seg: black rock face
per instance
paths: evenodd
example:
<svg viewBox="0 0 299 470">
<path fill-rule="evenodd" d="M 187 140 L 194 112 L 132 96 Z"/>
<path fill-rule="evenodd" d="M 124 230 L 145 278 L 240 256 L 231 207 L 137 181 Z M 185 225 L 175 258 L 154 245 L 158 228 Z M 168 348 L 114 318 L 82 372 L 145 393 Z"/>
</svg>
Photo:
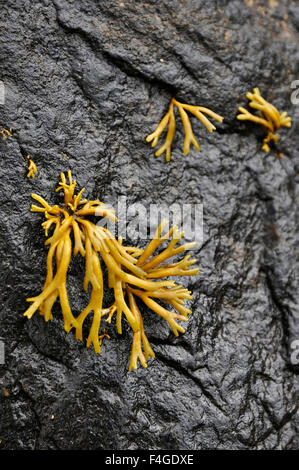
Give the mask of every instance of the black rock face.
<svg viewBox="0 0 299 470">
<path fill-rule="evenodd" d="M 299 168 L 298 129 L 299 100 L 292 85 L 298 76 L 298 6 L 288 0 L 180 1 L 89 0 L 20 0 L 1 4 L 0 79 L 5 86 L 5 103 L 0 105 L 0 125 L 14 133 L 0 144 L 0 248 L 1 292 L 0 335 L 6 351 L 0 367 L 0 448 L 10 449 L 298 449 L 299 276 L 298 237 Z M 127 206 L 138 202 L 144 205 L 203 204 L 203 243 L 191 254 L 199 259 L 200 275 L 180 280 L 194 295 L 185 334 L 176 339 L 163 322 L 141 305 L 146 331 L 156 356 L 145 369 L 127 372 L 132 335 L 124 323 L 124 335 L 118 336 L 114 325 L 104 325 L 112 339 L 104 341 L 100 356 L 64 331 L 60 305 L 54 305 L 54 320 L 46 324 L 37 312 L 30 321 L 22 316 L 28 305 L 26 298 L 40 293 L 45 279 L 47 250 L 40 215 L 29 211 L 32 191 L 54 204 L 62 200 L 55 192 L 60 172 L 70 170 L 89 199 L 100 199 L 118 208 L 118 197 L 126 197 Z M 225 118 L 212 135 L 193 117 L 193 130 L 202 148 L 199 154 L 193 147 L 187 157 L 182 152 L 184 135 L 179 116 L 170 164 L 155 156 L 145 137 L 155 129 L 173 96 L 185 103 L 208 107 Z M 263 130 L 256 125 L 236 120 L 238 106 L 249 107 L 245 94 L 257 85 L 264 97 L 293 118 L 293 128 L 280 130 L 281 139 L 268 155 L 261 150 Z M 70 267 L 68 289 L 74 314 L 79 314 L 86 302 L 82 289 L 84 262 L 78 257 Z M 27 179 L 27 153 L 33 158 L 39 172 L 34 179 Z"/>
</svg>

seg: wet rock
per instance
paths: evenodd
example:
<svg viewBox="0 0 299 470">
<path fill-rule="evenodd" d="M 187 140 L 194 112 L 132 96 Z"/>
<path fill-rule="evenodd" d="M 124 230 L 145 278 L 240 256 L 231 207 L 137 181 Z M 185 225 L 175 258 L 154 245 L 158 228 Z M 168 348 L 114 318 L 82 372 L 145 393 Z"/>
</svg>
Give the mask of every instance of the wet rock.
<svg viewBox="0 0 299 470">
<path fill-rule="evenodd" d="M 255 1 L 205 2 L 191 1 L 135 1 L 20 0 L 1 7 L 1 51 L 0 78 L 5 85 L 6 101 L 0 108 L 0 126 L 13 129 L 13 136 L 0 143 L 1 160 L 0 199 L 1 302 L 0 334 L 5 344 L 5 364 L 0 366 L 0 447 L 10 449 L 298 449 L 298 370 L 296 350 L 299 339 L 298 179 L 298 107 L 290 101 L 298 60 L 298 8 L 293 1 Z M 53 202 L 61 200 L 54 193 L 60 172 L 71 169 L 80 187 L 85 187 L 87 198 L 99 198 L 117 208 L 119 197 L 124 195 L 128 206 L 140 201 L 147 209 L 152 204 L 203 204 L 203 243 L 193 254 L 199 258 L 200 275 L 183 281 L 193 291 L 192 312 L 185 334 L 177 338 L 149 311 L 141 307 L 148 336 L 157 356 L 147 368 L 128 373 L 131 332 L 124 325 L 124 335 L 117 335 L 114 325 L 109 328 L 110 340 L 104 342 L 101 356 L 74 339 L 74 333 L 65 334 L 59 305 L 54 306 L 55 320 L 46 324 L 37 313 L 31 321 L 25 321 L 26 298 L 40 292 L 44 281 L 46 253 L 40 215 L 29 212 L 32 191 Z M 202 148 L 199 154 L 193 147 L 188 156 L 183 156 L 183 130 L 178 118 L 171 163 L 166 164 L 163 157 L 157 159 L 144 137 L 154 129 L 165 112 L 172 95 L 189 104 L 205 105 L 224 116 L 224 123 L 211 135 L 194 119 L 192 126 Z M 281 140 L 268 155 L 260 150 L 263 131 L 253 124 L 236 121 L 237 106 L 248 104 L 245 94 L 255 86 L 281 111 L 285 110 L 293 119 L 292 129 L 281 129 Z M 82 311 L 83 260 L 77 260 L 71 267 L 68 287 L 74 313 Z M 30 154 L 39 169 L 35 180 L 26 179 L 26 154 Z"/>
</svg>

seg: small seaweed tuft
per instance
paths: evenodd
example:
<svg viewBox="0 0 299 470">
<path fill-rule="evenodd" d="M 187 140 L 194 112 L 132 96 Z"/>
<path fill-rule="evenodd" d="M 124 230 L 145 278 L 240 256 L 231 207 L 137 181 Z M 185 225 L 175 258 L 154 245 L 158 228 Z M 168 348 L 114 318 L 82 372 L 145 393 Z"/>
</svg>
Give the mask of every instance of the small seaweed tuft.
<svg viewBox="0 0 299 470">
<path fill-rule="evenodd" d="M 279 139 L 279 135 L 274 133 L 274 132 L 282 127 L 291 127 L 291 118 L 287 116 L 286 112 L 279 113 L 275 106 L 268 102 L 262 97 L 258 88 L 254 88 L 253 93 L 247 92 L 246 97 L 250 100 L 249 105 L 250 107 L 259 111 L 257 115 L 251 113 L 243 107 L 238 108 L 241 114 L 237 115 L 237 120 L 248 120 L 256 123 L 262 125 L 266 134 L 267 134 L 263 141 L 262 150 L 266 152 L 270 151 L 269 143 L 272 139 L 276 143 Z"/>
<path fill-rule="evenodd" d="M 1 137 L 4 142 L 8 137 L 12 136 L 12 128 L 9 129 L 9 130 L 2 127 L 0 131 Z"/>
<path fill-rule="evenodd" d="M 92 344 L 96 352 L 100 354 L 103 338 L 109 337 L 105 330 L 99 335 L 102 316 L 106 316 L 106 322 L 111 323 L 113 316 L 116 316 L 117 333 L 122 334 L 122 320 L 124 315 L 133 332 L 133 342 L 128 370 L 136 369 L 138 361 L 146 368 L 148 358 L 155 356 L 144 331 L 143 322 L 137 299 L 143 302 L 147 307 L 166 320 L 176 336 L 184 330 L 177 320 L 187 321 L 191 310 L 184 305 L 185 299 L 192 299 L 191 292 L 171 280 L 163 279 L 174 276 L 196 275 L 199 269 L 192 267 L 196 261 L 187 255 L 179 262 L 163 263 L 171 258 L 193 247 L 196 243 L 186 243 L 176 247 L 183 234 L 176 225 L 163 234 L 168 222 L 164 219 L 157 229 L 154 237 L 145 249 L 124 246 L 120 237 L 117 241 L 109 230 L 90 221 L 89 216 L 102 216 L 116 222 L 115 211 L 109 209 L 99 200 L 89 201 L 82 198 L 84 188 L 75 196 L 76 183 L 68 171 L 68 183 L 63 172 L 57 191 L 64 190 L 64 203 L 61 208 L 57 205 L 52 206 L 36 193 L 31 195 L 40 205 L 32 204 L 31 211 L 43 213 L 46 220 L 41 224 L 47 237 L 50 229 L 54 229 L 53 234 L 44 242 L 49 248 L 47 259 L 47 275 L 43 290 L 39 295 L 26 299 L 32 303 L 24 315 L 30 319 L 38 309 L 46 322 L 53 318 L 52 308 L 56 300 L 59 299 L 64 320 L 64 328 L 67 333 L 74 327 L 77 340 L 82 340 L 82 330 L 84 322 L 88 315 L 93 311 L 93 318 L 87 341 L 87 348 Z M 67 289 L 67 273 L 72 254 L 79 254 L 85 258 L 85 273 L 83 287 L 86 292 L 91 285 L 90 301 L 81 313 L 75 318 L 69 304 Z M 106 266 L 108 273 L 108 285 L 114 292 L 114 303 L 108 308 L 103 308 L 103 279 L 101 259 Z M 156 255 L 155 252 L 164 241 L 168 245 Z M 56 271 L 52 268 L 55 259 Z"/>
<path fill-rule="evenodd" d="M 28 170 L 27 177 L 30 178 L 34 178 L 37 172 L 38 171 L 34 162 L 31 158 L 30 155 L 27 155 L 26 157 L 28 161 Z"/>
<path fill-rule="evenodd" d="M 189 152 L 191 142 L 199 152 L 200 147 L 194 135 L 187 111 L 188 111 L 198 118 L 211 134 L 216 128 L 207 118 L 203 113 L 204 113 L 219 122 L 223 122 L 223 117 L 204 107 L 185 104 L 179 102 L 173 98 L 170 103 L 168 111 L 159 124 L 154 132 L 146 137 L 146 142 L 152 142 L 152 148 L 157 145 L 160 136 L 168 124 L 168 130 L 164 144 L 155 152 L 155 156 L 159 156 L 165 152 L 166 156 L 166 161 L 169 162 L 171 158 L 171 147 L 175 133 L 176 128 L 176 124 L 174 110 L 174 106 L 176 106 L 179 112 L 183 125 L 185 133 L 185 137 L 183 151 L 186 156 Z"/>
</svg>

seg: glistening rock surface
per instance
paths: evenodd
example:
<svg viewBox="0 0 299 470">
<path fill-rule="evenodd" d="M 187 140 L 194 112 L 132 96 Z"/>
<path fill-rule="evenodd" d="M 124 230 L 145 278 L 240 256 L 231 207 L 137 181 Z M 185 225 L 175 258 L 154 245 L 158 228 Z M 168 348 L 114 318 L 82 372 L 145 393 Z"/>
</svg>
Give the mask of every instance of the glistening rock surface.
<svg viewBox="0 0 299 470">
<path fill-rule="evenodd" d="M 6 86 L 6 103 L 0 106 L 0 126 L 13 129 L 13 136 L 0 143 L 1 160 L 0 199 L 1 306 L 0 334 L 5 344 L 5 364 L 0 366 L 0 445 L 4 449 L 298 449 L 298 385 L 296 345 L 299 340 L 298 178 L 298 105 L 291 103 L 292 83 L 297 77 L 299 8 L 291 1 L 213 1 L 177 0 L 143 1 L 47 0 L 39 1 L 19 0 L 1 5 L 1 49 L 0 78 Z M 147 368 L 128 373 L 131 332 L 124 327 L 124 334 L 118 337 L 113 324 L 99 356 L 64 331 L 59 304 L 54 307 L 55 319 L 46 324 L 37 313 L 29 322 L 22 316 L 27 306 L 25 299 L 40 292 L 45 278 L 46 249 L 39 214 L 29 213 L 32 191 L 53 202 L 61 200 L 54 193 L 60 172 L 70 169 L 89 198 L 98 198 L 117 207 L 119 196 L 126 196 L 128 205 L 139 201 L 147 208 L 152 204 L 204 204 L 204 242 L 193 254 L 199 258 L 200 275 L 183 281 L 193 292 L 192 313 L 184 334 L 175 339 L 165 324 L 143 307 L 146 330 L 156 355 Z M 152 132 L 165 112 L 172 95 L 184 102 L 209 107 L 224 116 L 224 123 L 211 135 L 193 118 L 193 128 L 201 146 L 200 154 L 193 147 L 187 157 L 182 154 L 184 134 L 178 117 L 171 163 L 156 158 L 143 137 Z M 268 156 L 260 150 L 263 132 L 255 125 L 236 121 L 237 106 L 249 104 L 244 95 L 256 85 L 270 102 L 293 117 L 293 128 L 280 130 L 281 140 Z M 71 266 L 68 285 L 74 314 L 81 312 L 86 298 L 82 294 L 83 260 L 78 259 Z M 26 179 L 26 154 L 30 154 L 39 169 L 35 180 Z"/>
</svg>

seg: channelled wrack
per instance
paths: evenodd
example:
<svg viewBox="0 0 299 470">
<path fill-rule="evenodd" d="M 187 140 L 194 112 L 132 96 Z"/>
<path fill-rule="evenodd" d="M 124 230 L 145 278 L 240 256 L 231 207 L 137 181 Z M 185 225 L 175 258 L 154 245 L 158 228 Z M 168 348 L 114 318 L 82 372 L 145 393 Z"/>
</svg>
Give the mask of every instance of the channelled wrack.
<svg viewBox="0 0 299 470">
<path fill-rule="evenodd" d="M 12 136 L 12 129 L 10 128 L 9 130 L 2 127 L 0 131 L 1 138 L 5 141 L 7 138 Z"/>
<path fill-rule="evenodd" d="M 238 110 L 242 113 L 236 116 L 238 120 L 248 120 L 261 125 L 266 133 L 266 136 L 263 141 L 262 149 L 266 152 L 270 152 L 270 147 L 268 144 L 272 139 L 276 143 L 279 139 L 279 135 L 274 133 L 283 126 L 286 127 L 291 127 L 291 118 L 287 116 L 286 112 L 279 113 L 279 112 L 275 106 L 268 102 L 262 97 L 258 88 L 254 88 L 253 93 L 247 92 L 246 97 L 250 100 L 249 105 L 250 107 L 259 111 L 258 115 L 254 115 L 244 108 L 239 106 Z"/>
<path fill-rule="evenodd" d="M 82 327 L 87 316 L 93 312 L 93 317 L 87 341 L 87 347 L 93 344 L 94 350 L 99 354 L 102 339 L 106 334 L 100 335 L 101 318 L 106 315 L 106 320 L 109 324 L 115 315 L 118 334 L 122 334 L 122 320 L 123 314 L 133 331 L 133 343 L 130 356 L 129 369 L 136 368 L 138 360 L 146 368 L 149 356 L 155 357 L 144 330 L 142 317 L 137 300 L 141 301 L 150 309 L 166 320 L 176 336 L 184 330 L 177 320 L 186 321 L 192 312 L 184 305 L 186 299 L 192 299 L 191 292 L 171 280 L 162 279 L 174 276 L 198 275 L 198 268 L 191 267 L 197 261 L 186 254 L 179 262 L 163 263 L 173 257 L 193 247 L 195 242 L 176 246 L 183 234 L 175 225 L 164 234 L 168 222 L 164 220 L 159 225 L 153 238 L 144 250 L 137 247 L 127 247 L 123 245 L 121 237 L 117 240 L 108 229 L 93 223 L 87 219 L 91 216 L 106 217 L 116 223 L 115 211 L 109 209 L 99 200 L 89 201 L 82 198 L 84 188 L 76 196 L 74 193 L 76 184 L 69 170 L 67 183 L 65 175 L 61 173 L 61 180 L 56 191 L 64 190 L 64 203 L 62 207 L 49 205 L 41 196 L 35 194 L 31 195 L 41 206 L 32 205 L 31 211 L 44 213 L 46 220 L 41 224 L 47 238 L 50 228 L 55 230 L 45 243 L 49 248 L 47 259 L 47 275 L 43 290 L 38 296 L 26 299 L 31 305 L 24 315 L 30 319 L 38 309 L 46 322 L 53 318 L 52 308 L 56 300 L 59 299 L 64 320 L 64 326 L 66 333 L 75 328 L 77 339 L 82 340 Z M 72 254 L 79 254 L 85 258 L 85 273 L 83 287 L 85 291 L 91 286 L 90 302 L 76 318 L 72 313 L 68 299 L 67 286 L 67 273 Z M 105 263 L 108 273 L 108 285 L 114 292 L 114 303 L 108 308 L 103 308 L 103 278 L 101 260 Z M 168 245 L 157 254 L 154 253 L 165 241 Z"/>
<path fill-rule="evenodd" d="M 155 152 L 155 156 L 159 156 L 165 152 L 167 162 L 169 162 L 171 158 L 171 147 L 174 137 L 176 128 L 176 124 L 174 110 L 174 106 L 176 106 L 179 112 L 183 124 L 185 135 L 183 151 L 186 156 L 189 152 L 191 142 L 199 152 L 200 147 L 194 135 L 187 111 L 193 114 L 207 129 L 211 134 L 216 128 L 207 118 L 204 114 L 206 114 L 219 122 L 223 122 L 223 117 L 219 115 L 207 108 L 199 106 L 195 106 L 181 103 L 173 98 L 170 103 L 168 111 L 159 124 L 154 132 L 146 137 L 146 142 L 152 142 L 152 147 L 156 147 L 160 136 L 168 124 L 167 135 L 164 144 Z"/>
<path fill-rule="evenodd" d="M 37 172 L 37 170 L 36 166 L 34 162 L 30 157 L 30 155 L 27 155 L 26 158 L 28 162 L 28 170 L 27 177 L 30 178 L 34 178 Z"/>
</svg>

